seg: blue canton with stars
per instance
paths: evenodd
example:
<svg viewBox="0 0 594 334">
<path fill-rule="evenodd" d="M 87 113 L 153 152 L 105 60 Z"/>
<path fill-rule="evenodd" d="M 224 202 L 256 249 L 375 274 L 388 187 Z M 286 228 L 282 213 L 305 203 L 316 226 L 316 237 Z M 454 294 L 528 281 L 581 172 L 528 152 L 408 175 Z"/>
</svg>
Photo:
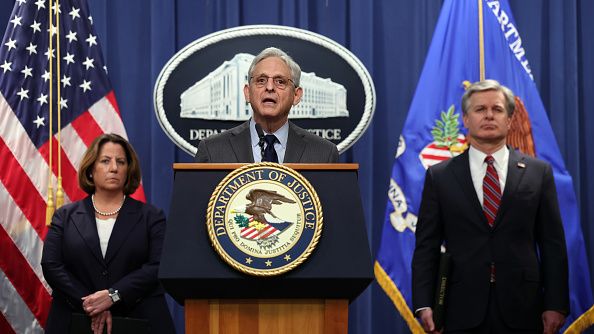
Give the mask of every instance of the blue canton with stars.
<svg viewBox="0 0 594 334">
<path fill-rule="evenodd" d="M 53 61 L 53 132 L 57 132 L 57 66 L 55 62 L 57 55 L 55 17 L 51 28 L 49 26 L 49 1 L 39 0 L 17 0 L 0 47 L 0 92 L 5 98 L 33 142 L 39 148 L 48 140 L 49 100 L 49 85 L 50 81 L 49 64 L 50 56 Z M 60 15 L 59 19 L 61 82 L 61 125 L 65 126 L 110 92 L 112 88 L 107 77 L 106 69 L 86 1 L 72 0 L 62 0 L 59 7 L 52 6 L 52 15 L 57 11 Z M 49 51 L 49 35 L 50 29 L 53 37 L 53 48 Z"/>
</svg>

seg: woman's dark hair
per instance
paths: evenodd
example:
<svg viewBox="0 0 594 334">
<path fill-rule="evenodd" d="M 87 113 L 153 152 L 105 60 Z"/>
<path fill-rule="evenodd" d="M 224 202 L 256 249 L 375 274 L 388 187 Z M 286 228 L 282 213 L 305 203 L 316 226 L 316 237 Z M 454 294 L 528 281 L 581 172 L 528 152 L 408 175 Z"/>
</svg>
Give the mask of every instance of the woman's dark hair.
<svg viewBox="0 0 594 334">
<path fill-rule="evenodd" d="M 82 158 L 78 172 L 78 180 L 80 188 L 88 194 L 93 194 L 95 191 L 95 185 L 91 175 L 93 167 L 98 158 L 100 151 L 104 144 L 109 142 L 120 145 L 124 150 L 126 155 L 128 166 L 125 185 L 123 190 L 125 195 L 131 195 L 139 187 L 141 179 L 141 174 L 139 160 L 133 148 L 128 141 L 119 135 L 111 133 L 109 134 L 103 134 L 97 137 L 88 148 Z"/>
</svg>

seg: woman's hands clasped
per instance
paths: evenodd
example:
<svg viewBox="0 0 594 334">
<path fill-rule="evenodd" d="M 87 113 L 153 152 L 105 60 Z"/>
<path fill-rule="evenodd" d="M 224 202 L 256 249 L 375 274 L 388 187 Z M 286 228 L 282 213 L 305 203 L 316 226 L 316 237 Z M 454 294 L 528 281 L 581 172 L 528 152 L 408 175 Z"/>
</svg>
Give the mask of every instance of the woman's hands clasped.
<svg viewBox="0 0 594 334">
<path fill-rule="evenodd" d="M 114 304 L 109 294 L 108 290 L 100 290 L 90 295 L 83 297 L 83 309 L 91 318 L 91 328 L 94 334 L 102 334 L 105 326 L 107 326 L 107 333 L 110 334 L 112 327 L 112 317 L 109 308 Z"/>
</svg>

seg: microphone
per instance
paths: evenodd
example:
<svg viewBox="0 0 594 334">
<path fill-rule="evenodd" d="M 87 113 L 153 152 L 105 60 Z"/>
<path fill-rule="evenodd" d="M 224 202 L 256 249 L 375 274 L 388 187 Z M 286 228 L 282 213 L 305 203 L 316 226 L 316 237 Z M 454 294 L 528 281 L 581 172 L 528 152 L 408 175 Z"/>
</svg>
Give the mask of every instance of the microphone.
<svg viewBox="0 0 594 334">
<path fill-rule="evenodd" d="M 259 138 L 258 146 L 259 144 L 261 151 L 261 162 L 264 156 L 264 144 L 265 140 L 264 137 L 264 133 L 260 124 L 256 123 L 255 125 L 255 129 Z"/>
</svg>

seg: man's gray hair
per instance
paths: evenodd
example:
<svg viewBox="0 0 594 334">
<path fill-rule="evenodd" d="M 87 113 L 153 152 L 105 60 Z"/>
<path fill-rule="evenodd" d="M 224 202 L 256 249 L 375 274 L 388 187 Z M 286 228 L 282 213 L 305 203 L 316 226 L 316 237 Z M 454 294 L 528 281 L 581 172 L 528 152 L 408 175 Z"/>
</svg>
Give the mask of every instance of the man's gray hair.
<svg viewBox="0 0 594 334">
<path fill-rule="evenodd" d="M 253 74 L 254 67 L 261 61 L 267 58 L 273 57 L 277 57 L 281 59 L 289 66 L 291 73 L 291 78 L 295 86 L 295 87 L 299 87 L 300 83 L 301 70 L 299 65 L 286 53 L 280 49 L 273 47 L 269 47 L 260 52 L 253 60 L 249 68 L 248 75 L 249 78 L 252 78 Z"/>
<path fill-rule="evenodd" d="M 464 115 L 466 115 L 470 106 L 470 98 L 474 93 L 488 91 L 495 91 L 503 93 L 505 100 L 505 105 L 508 116 L 510 117 L 513 115 L 515 108 L 515 100 L 514 93 L 510 89 L 505 86 L 501 85 L 497 80 L 488 79 L 483 81 L 479 81 L 471 84 L 467 89 L 462 98 L 462 110 Z"/>
</svg>

